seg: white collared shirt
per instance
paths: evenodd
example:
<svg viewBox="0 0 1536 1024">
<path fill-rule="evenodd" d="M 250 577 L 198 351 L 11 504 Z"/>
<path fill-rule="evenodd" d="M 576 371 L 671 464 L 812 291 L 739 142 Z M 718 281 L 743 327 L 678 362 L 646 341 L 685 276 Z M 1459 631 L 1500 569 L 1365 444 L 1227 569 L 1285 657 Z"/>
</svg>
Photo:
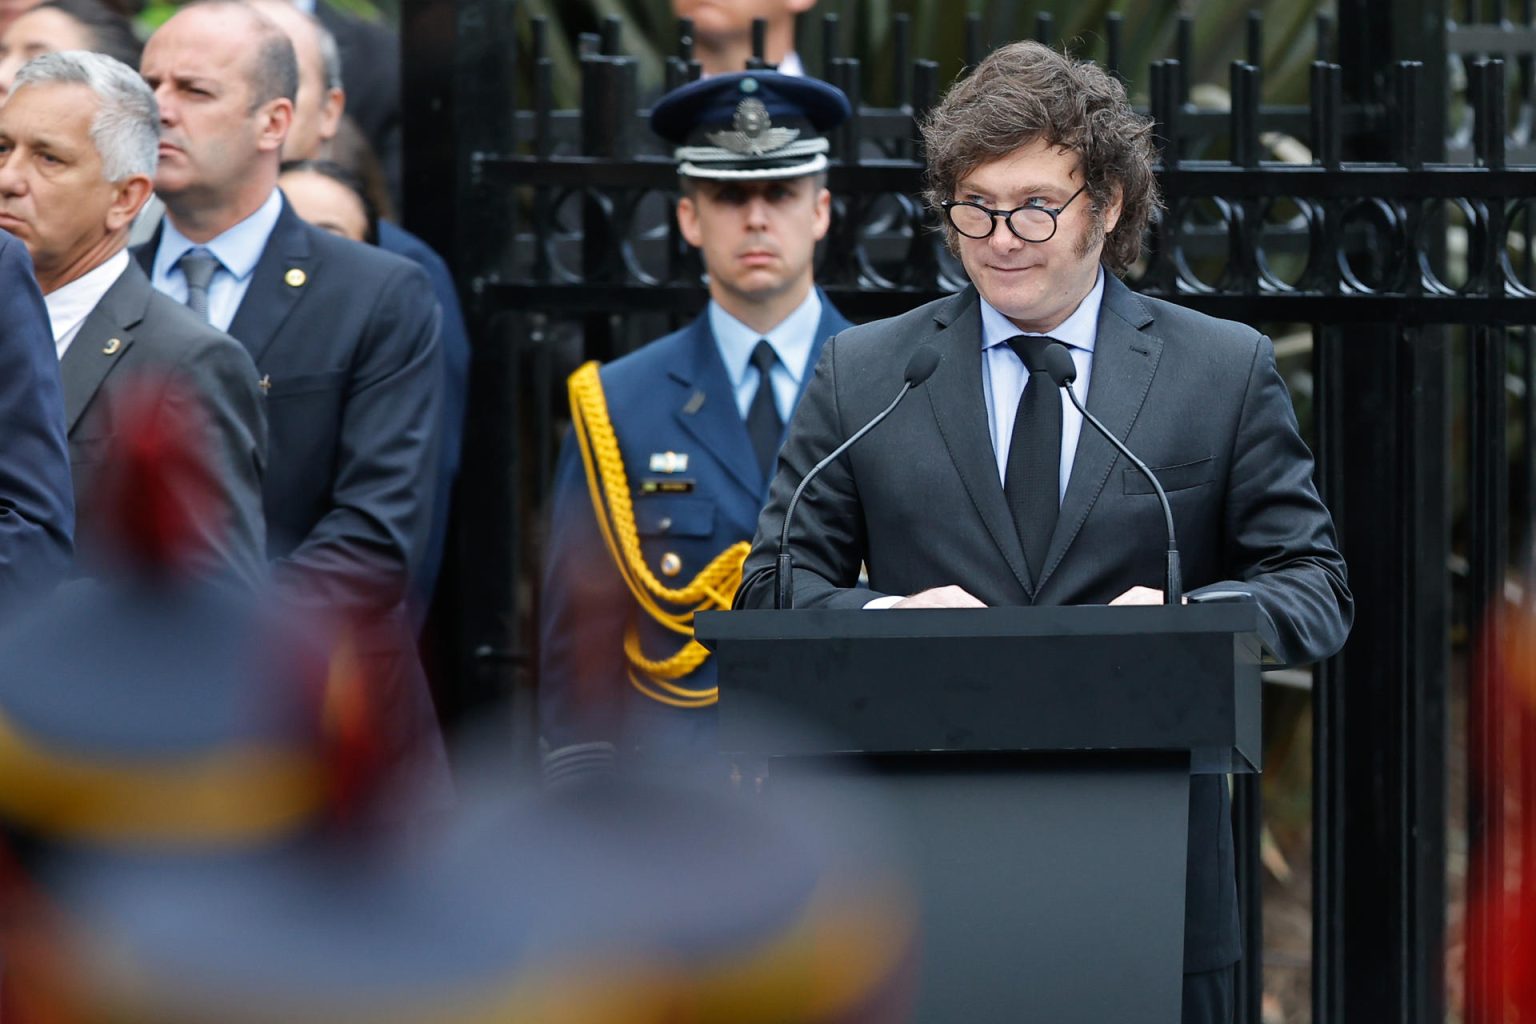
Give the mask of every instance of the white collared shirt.
<svg viewBox="0 0 1536 1024">
<path fill-rule="evenodd" d="M 78 334 L 85 320 L 128 267 L 130 257 L 125 247 L 90 271 L 44 296 L 58 356 L 62 360 L 70 345 Z"/>
<path fill-rule="evenodd" d="M 1005 343 L 1010 339 L 1022 335 L 1041 335 L 1020 330 L 985 299 L 980 298 L 983 348 L 982 380 L 991 435 L 1000 481 L 1005 480 L 1012 433 L 1020 399 L 1029 377 L 1020 357 Z M 1066 345 L 1076 367 L 1077 379 L 1073 386 L 1076 395 L 1086 406 L 1093 360 L 1093 354 L 1104 287 L 1104 271 L 1100 268 L 1094 286 L 1072 314 L 1060 325 L 1046 335 Z M 1065 394 L 1060 394 L 1063 410 L 1060 472 L 1058 502 L 1064 496 L 1070 477 L 1083 420 L 1081 415 Z"/>
<path fill-rule="evenodd" d="M 281 213 L 283 197 L 275 187 L 265 202 L 248 217 L 202 245 L 216 257 L 221 265 L 215 272 L 209 286 L 209 322 L 218 329 L 227 331 L 249 286 L 252 275 Z M 188 292 L 186 278 L 177 263 L 187 251 L 198 246 L 177 230 L 170 216 L 166 216 L 152 268 L 151 279 L 154 287 L 176 301 L 185 304 Z"/>
<path fill-rule="evenodd" d="M 751 354 L 760 340 L 767 340 L 779 357 L 770 374 L 775 402 L 781 422 L 788 422 L 805 375 L 822 313 L 822 303 L 814 286 L 804 301 L 781 322 L 765 334 L 760 334 L 738 320 L 711 299 L 708 308 L 709 324 L 733 390 L 739 413 L 744 420 L 758 389 L 759 373 L 751 364 Z"/>
</svg>

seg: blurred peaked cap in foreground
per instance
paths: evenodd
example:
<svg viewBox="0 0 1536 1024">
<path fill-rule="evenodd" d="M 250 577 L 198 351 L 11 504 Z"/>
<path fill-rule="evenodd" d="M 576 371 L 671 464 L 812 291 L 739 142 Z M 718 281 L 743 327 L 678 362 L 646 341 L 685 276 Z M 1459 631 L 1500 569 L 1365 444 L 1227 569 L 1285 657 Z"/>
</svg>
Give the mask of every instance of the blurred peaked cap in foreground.
<svg viewBox="0 0 1536 1024">
<path fill-rule="evenodd" d="M 86 968 L 91 1020 L 151 1019 L 164 1024 L 305 1024 L 343 1020 L 414 1024 L 467 1024 L 527 1020 L 550 1024 L 781 1024 L 903 1020 L 915 941 L 912 901 L 893 862 L 867 854 L 891 845 L 844 808 L 612 778 L 597 786 L 529 799 L 471 802 L 418 859 L 361 864 L 354 858 L 295 856 L 242 865 L 228 860 L 181 872 L 122 860 L 79 874 L 67 888 L 78 915 L 77 944 L 64 955 Z"/>
</svg>

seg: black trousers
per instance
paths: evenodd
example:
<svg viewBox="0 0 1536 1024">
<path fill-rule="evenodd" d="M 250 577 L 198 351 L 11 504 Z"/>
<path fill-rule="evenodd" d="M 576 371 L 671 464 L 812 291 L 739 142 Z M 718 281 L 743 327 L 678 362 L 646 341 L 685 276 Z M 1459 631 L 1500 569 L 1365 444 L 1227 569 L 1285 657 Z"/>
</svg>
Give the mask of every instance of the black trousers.
<svg viewBox="0 0 1536 1024">
<path fill-rule="evenodd" d="M 1234 997 L 1236 964 L 1214 970 L 1183 974 L 1183 985 L 1182 1024 L 1233 1024 L 1235 1017 L 1235 1001 Z"/>
</svg>

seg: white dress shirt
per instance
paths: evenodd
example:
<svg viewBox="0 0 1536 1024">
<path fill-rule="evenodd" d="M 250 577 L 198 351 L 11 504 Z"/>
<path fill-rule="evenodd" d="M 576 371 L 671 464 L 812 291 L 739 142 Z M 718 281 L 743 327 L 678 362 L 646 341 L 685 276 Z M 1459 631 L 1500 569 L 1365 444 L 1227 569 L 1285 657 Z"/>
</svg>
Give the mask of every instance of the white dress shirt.
<svg viewBox="0 0 1536 1024">
<path fill-rule="evenodd" d="M 709 323 L 733 390 L 739 413 L 745 419 L 759 387 L 759 373 L 751 364 L 751 354 L 760 340 L 767 340 L 779 357 L 770 374 L 775 402 L 781 422 L 788 422 L 805 375 L 822 313 L 822 303 L 814 286 L 803 302 L 777 325 L 765 334 L 761 334 L 736 319 L 711 299 L 707 312 Z"/>
<path fill-rule="evenodd" d="M 85 320 L 128 267 L 130 257 L 126 249 L 121 249 L 115 255 L 82 276 L 58 288 L 44 296 L 58 356 L 61 361 L 70 345 L 78 334 Z"/>
<path fill-rule="evenodd" d="M 249 286 L 252 275 L 281 213 L 282 199 L 280 191 L 274 188 L 265 202 L 248 217 L 202 245 L 218 259 L 221 265 L 215 272 L 209 286 L 208 320 L 214 327 L 227 332 Z M 187 251 L 198 246 L 179 232 L 168 215 L 164 219 L 159 245 L 153 261 L 151 280 L 154 287 L 176 301 L 185 304 L 188 292 L 186 278 L 177 263 Z"/>
<path fill-rule="evenodd" d="M 1076 367 L 1077 379 L 1073 386 L 1077 397 L 1086 405 L 1090 382 L 1093 352 L 1103 294 L 1104 280 L 1101 267 L 1093 287 L 1074 312 L 1058 327 L 1044 334 L 1021 331 L 984 299 L 980 299 L 982 327 L 982 380 L 988 415 L 988 420 L 1000 481 L 1004 481 L 1014 423 L 1021 397 L 1029 376 L 1021 359 L 1005 342 L 1017 336 L 1048 336 L 1067 346 Z M 1063 412 L 1058 503 L 1062 499 L 1068 484 L 1083 423 L 1081 415 L 1065 394 L 1059 394 Z"/>
<path fill-rule="evenodd" d="M 982 382 L 988 421 L 1000 482 L 1005 482 L 1008 455 L 1019 402 L 1029 377 L 1021 359 L 1005 342 L 1020 335 L 1048 336 L 1066 345 L 1078 372 L 1073 391 L 1086 406 L 1104 281 L 1101 267 L 1093 287 L 1074 312 L 1060 326 L 1043 334 L 1021 331 L 982 297 L 980 301 L 982 328 Z M 1059 395 L 1063 409 L 1060 472 L 1058 502 L 1064 495 L 1070 477 L 1083 419 L 1064 393 Z M 890 608 L 904 598 L 897 594 L 873 599 L 863 606 L 868 609 Z"/>
</svg>

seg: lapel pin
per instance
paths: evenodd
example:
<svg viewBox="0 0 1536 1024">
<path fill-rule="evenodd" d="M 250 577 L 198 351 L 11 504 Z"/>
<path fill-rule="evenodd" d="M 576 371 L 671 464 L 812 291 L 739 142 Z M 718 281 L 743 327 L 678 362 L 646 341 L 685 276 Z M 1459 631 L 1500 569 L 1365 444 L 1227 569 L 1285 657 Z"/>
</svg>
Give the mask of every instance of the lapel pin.
<svg viewBox="0 0 1536 1024">
<path fill-rule="evenodd" d="M 265 374 L 258 380 L 258 386 L 264 395 L 269 393 L 271 386 L 270 374 Z"/>
<path fill-rule="evenodd" d="M 682 412 L 687 415 L 693 415 L 701 408 L 705 401 L 705 394 L 701 391 L 695 391 L 682 408 Z"/>
<path fill-rule="evenodd" d="M 303 286 L 307 280 L 307 275 L 302 269 L 296 268 L 290 268 L 284 275 L 284 282 L 291 287 L 297 288 Z"/>
<path fill-rule="evenodd" d="M 649 471 L 655 473 L 676 473 L 685 472 L 688 466 L 689 456 L 685 453 L 668 451 L 657 453 L 652 453 L 649 458 Z"/>
<path fill-rule="evenodd" d="M 122 349 L 122 343 L 119 338 L 113 337 L 105 344 L 102 350 L 103 354 L 110 356 L 117 354 Z"/>
</svg>

